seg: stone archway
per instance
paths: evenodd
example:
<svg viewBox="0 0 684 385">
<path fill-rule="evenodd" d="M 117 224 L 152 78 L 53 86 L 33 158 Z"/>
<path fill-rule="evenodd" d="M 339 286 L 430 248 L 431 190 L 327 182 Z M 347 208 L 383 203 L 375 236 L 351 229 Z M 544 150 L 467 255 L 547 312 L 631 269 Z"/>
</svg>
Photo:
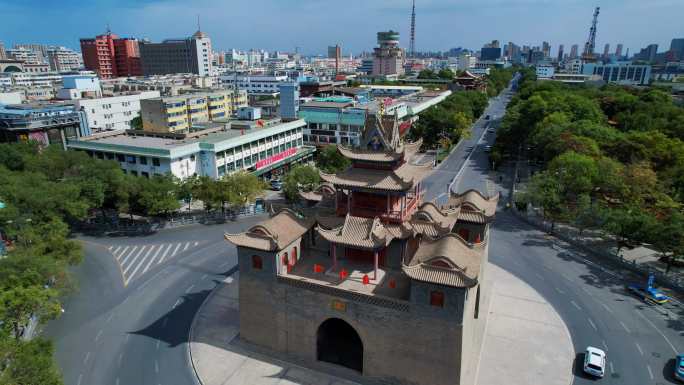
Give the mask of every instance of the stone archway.
<svg viewBox="0 0 684 385">
<path fill-rule="evenodd" d="M 336 318 L 330 318 L 323 322 L 319 327 L 317 333 L 317 360 L 331 363 L 349 368 L 363 373 L 363 344 L 361 338 L 353 327 L 343 320 Z"/>
</svg>

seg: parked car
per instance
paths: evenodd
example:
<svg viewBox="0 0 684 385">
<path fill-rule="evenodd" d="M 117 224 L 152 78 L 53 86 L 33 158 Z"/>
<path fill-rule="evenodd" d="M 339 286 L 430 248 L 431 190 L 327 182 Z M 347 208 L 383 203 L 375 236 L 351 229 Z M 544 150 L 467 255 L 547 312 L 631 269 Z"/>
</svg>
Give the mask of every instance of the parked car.
<svg viewBox="0 0 684 385">
<path fill-rule="evenodd" d="M 675 361 L 674 376 L 676 379 L 681 381 L 684 382 L 684 354 L 680 354 L 679 356 L 678 354 Z"/>
<path fill-rule="evenodd" d="M 494 133 L 495 131 L 495 129 L 494 128 L 490 128 L 486 131 L 489 133 Z"/>
<path fill-rule="evenodd" d="M 490 115 L 486 115 L 485 118 L 485 120 L 489 120 L 490 119 Z"/>
<path fill-rule="evenodd" d="M 584 363 L 583 368 L 584 372 L 593 376 L 602 378 L 605 373 L 606 359 L 606 355 L 604 351 L 600 349 L 590 346 L 588 346 L 585 351 Z"/>
<path fill-rule="evenodd" d="M 282 190 L 283 186 L 283 185 L 282 181 L 278 180 L 272 180 L 270 184 L 271 185 L 271 189 L 275 191 L 279 191 Z"/>
<path fill-rule="evenodd" d="M 488 146 L 490 145 L 484 147 L 484 152 L 489 153 L 492 151 L 492 146 Z"/>
</svg>

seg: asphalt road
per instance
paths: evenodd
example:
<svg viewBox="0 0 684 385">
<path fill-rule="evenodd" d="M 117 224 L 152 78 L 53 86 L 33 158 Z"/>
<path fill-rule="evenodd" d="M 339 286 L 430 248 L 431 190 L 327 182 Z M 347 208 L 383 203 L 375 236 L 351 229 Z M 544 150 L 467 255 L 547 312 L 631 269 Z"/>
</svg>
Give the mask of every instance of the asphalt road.
<svg viewBox="0 0 684 385">
<path fill-rule="evenodd" d="M 479 144 L 473 144 L 473 139 L 464 146 L 475 146 L 471 155 L 466 162 L 465 153 L 457 149 L 454 159 L 447 159 L 441 172 L 431 177 L 437 179 L 444 185 L 447 176 L 459 173 L 459 178 L 452 187 L 454 191 L 461 192 L 471 188 L 490 192 L 501 191 L 500 208 L 493 226 L 489 253 L 491 261 L 525 281 L 543 295 L 556 309 L 568 327 L 577 356 L 576 360 L 574 384 L 593 383 L 597 380 L 582 374 L 582 353 L 588 344 L 607 351 L 607 375 L 599 383 L 628 385 L 665 384 L 676 383 L 673 377 L 674 355 L 684 353 L 684 308 L 673 306 L 649 305 L 629 294 L 625 289 L 625 284 L 637 280 L 643 280 L 626 271 L 606 265 L 563 242 L 549 236 L 524 223 L 503 208 L 512 178 L 512 170 L 502 170 L 501 174 L 490 172 L 485 146 L 494 144 L 495 134 L 487 134 Z M 490 106 L 498 116 L 500 107 L 496 100 Z M 499 175 L 503 175 L 503 183 L 499 185 Z M 479 138 L 477 128 L 474 138 Z"/>
<path fill-rule="evenodd" d="M 74 278 L 79 284 L 78 291 L 66 301 L 64 314 L 59 319 L 48 324 L 46 334 L 55 340 L 58 365 L 62 368 L 66 385 L 81 385 L 196 384 L 197 380 L 188 360 L 187 351 L 188 331 L 197 309 L 217 282 L 235 271 L 236 259 L 235 249 L 228 246 L 223 239 L 224 232 L 240 232 L 264 218 L 255 216 L 224 225 L 203 226 L 199 225 L 162 231 L 150 236 L 111 238 L 82 238 L 87 256 L 82 264 L 74 270 Z M 125 286 L 125 280 L 137 267 L 138 271 Z M 122 260 L 129 259 L 123 264 L 114 256 L 117 248 Z M 167 249 L 166 258 L 158 264 Z M 141 274 L 149 264 L 147 271 Z"/>
<path fill-rule="evenodd" d="M 74 278 L 81 286 L 66 302 L 63 316 L 47 326 L 46 333 L 55 340 L 58 361 L 68 385 L 105 384 L 119 385 L 138 384 L 197 384 L 187 356 L 187 337 L 193 316 L 217 281 L 235 272 L 236 257 L 234 248 L 228 247 L 222 237 L 224 232 L 237 232 L 249 227 L 263 218 L 255 217 L 224 225 L 206 226 L 202 225 L 166 230 L 144 237 L 100 238 L 83 238 L 87 256 L 83 264 L 74 270 Z M 684 352 L 684 315 L 682 311 L 646 305 L 625 293 L 623 273 L 605 269 L 572 248 L 524 224 L 504 210 L 500 210 L 492 230 L 489 260 L 519 277 L 536 289 L 557 309 L 569 328 L 575 349 L 579 353 L 589 344 L 607 349 L 609 366 L 606 377 L 600 382 L 611 384 L 667 384 L 673 381 L 671 375 L 675 351 Z M 498 175 L 490 175 L 484 146 L 493 142 L 494 134 L 483 135 L 488 120 L 482 119 L 475 123 L 472 138 L 459 144 L 451 155 L 423 182 L 427 199 L 445 200 L 448 185 L 457 191 L 475 188 L 485 191 L 506 190 L 498 182 Z M 493 99 L 484 115 L 489 114 L 493 125 L 503 116 L 507 98 Z M 576 384 L 592 383 L 577 370 Z"/>
</svg>

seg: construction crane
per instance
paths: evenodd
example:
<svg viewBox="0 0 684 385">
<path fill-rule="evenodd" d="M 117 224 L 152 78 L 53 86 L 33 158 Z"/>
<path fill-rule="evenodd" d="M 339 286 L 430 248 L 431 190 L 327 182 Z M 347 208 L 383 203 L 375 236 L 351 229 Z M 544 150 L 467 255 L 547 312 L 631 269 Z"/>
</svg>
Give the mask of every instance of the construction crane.
<svg viewBox="0 0 684 385">
<path fill-rule="evenodd" d="M 415 0 L 413 0 L 412 7 L 411 25 L 410 34 L 410 42 L 409 53 L 410 57 L 414 57 L 415 55 Z"/>
<path fill-rule="evenodd" d="M 588 39 L 585 44 L 584 51 L 581 58 L 585 61 L 595 61 L 596 59 L 594 52 L 595 48 L 595 44 L 597 28 L 597 24 L 600 7 L 596 7 L 593 16 L 592 24 L 591 25 Z"/>
</svg>

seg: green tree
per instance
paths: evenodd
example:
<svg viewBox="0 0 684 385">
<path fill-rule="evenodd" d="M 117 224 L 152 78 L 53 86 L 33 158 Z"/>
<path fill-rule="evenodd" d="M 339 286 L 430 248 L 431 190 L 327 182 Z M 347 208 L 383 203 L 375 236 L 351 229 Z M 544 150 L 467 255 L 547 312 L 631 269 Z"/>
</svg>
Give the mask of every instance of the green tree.
<svg viewBox="0 0 684 385">
<path fill-rule="evenodd" d="M 288 200 L 296 200 L 298 196 L 299 191 L 311 191 L 318 187 L 320 183 L 320 178 L 319 171 L 314 167 L 307 165 L 296 165 L 290 172 L 286 174 L 283 180 L 283 191 Z"/>
<path fill-rule="evenodd" d="M 318 152 L 318 158 L 317 165 L 323 172 L 328 173 L 336 173 L 343 170 L 347 168 L 351 163 L 348 159 L 338 152 L 336 145 L 328 145 Z"/>
<path fill-rule="evenodd" d="M 263 193 L 267 186 L 264 181 L 252 174 L 244 171 L 233 173 L 221 179 L 219 186 L 227 192 L 225 196 L 230 204 L 237 207 L 242 207 L 255 201 L 257 197 Z"/>
<path fill-rule="evenodd" d="M 2 328 L 16 339 L 20 339 L 23 331 L 29 323 L 30 317 L 36 315 L 43 322 L 55 318 L 60 314 L 61 306 L 57 300 L 58 294 L 56 290 L 39 285 L 22 286 L 18 285 L 11 287 L 5 288 L 0 291 L 0 317 L 3 321 Z"/>
<path fill-rule="evenodd" d="M 46 385 L 62 385 L 63 382 L 58 368 L 52 357 L 54 350 L 51 342 L 41 338 L 35 338 L 30 341 L 22 341 L 0 340 L 0 384 L 7 385 L 33 385 L 37 384 Z"/>
<path fill-rule="evenodd" d="M 130 125 L 131 129 L 138 130 L 142 130 L 143 128 L 142 118 L 139 116 L 134 118 L 130 121 Z"/>
<path fill-rule="evenodd" d="M 441 79 L 446 79 L 450 80 L 454 79 L 454 72 L 448 68 L 443 68 L 437 73 L 437 77 Z"/>
<path fill-rule="evenodd" d="M 616 237 L 616 254 L 619 254 L 621 250 L 629 241 L 636 242 L 641 242 L 647 240 L 652 232 L 656 222 L 654 218 L 646 213 L 636 208 L 635 209 L 620 207 L 606 209 L 603 214 L 603 229 Z"/>
<path fill-rule="evenodd" d="M 545 219 L 551 222 L 551 229 L 553 230 L 557 221 L 567 217 L 567 209 L 564 204 L 559 181 L 554 175 L 547 172 L 541 172 L 534 175 L 530 180 L 527 190 L 516 197 L 517 201 L 524 204 L 530 203 L 533 205 L 542 209 L 542 214 Z"/>
</svg>

